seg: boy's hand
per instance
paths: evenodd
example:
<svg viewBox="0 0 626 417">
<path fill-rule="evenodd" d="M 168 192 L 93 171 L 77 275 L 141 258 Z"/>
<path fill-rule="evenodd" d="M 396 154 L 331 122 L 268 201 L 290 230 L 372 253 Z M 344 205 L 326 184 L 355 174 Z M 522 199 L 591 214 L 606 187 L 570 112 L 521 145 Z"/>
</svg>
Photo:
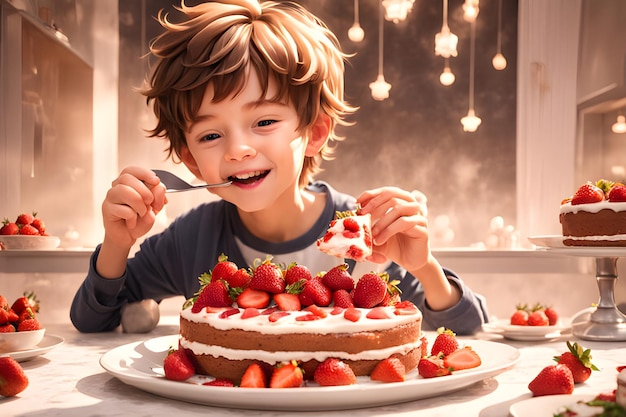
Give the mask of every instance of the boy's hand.
<svg viewBox="0 0 626 417">
<path fill-rule="evenodd" d="M 372 262 L 381 263 L 391 260 L 410 271 L 418 270 L 428 262 L 430 254 L 428 229 L 424 202 L 417 199 L 415 194 L 396 187 L 384 187 L 366 191 L 357 198 L 357 202 L 361 207 L 360 213 L 372 215 L 372 224 L 373 253 L 369 258 Z"/>
<path fill-rule="evenodd" d="M 155 221 L 156 215 L 164 206 L 167 202 L 164 186 L 160 184 L 159 178 L 149 169 L 137 167 L 128 167 L 123 170 L 113 182 L 102 205 L 103 220 L 105 231 L 105 241 L 118 247 L 130 249 L 137 239 L 147 233 L 152 227 Z"/>
</svg>

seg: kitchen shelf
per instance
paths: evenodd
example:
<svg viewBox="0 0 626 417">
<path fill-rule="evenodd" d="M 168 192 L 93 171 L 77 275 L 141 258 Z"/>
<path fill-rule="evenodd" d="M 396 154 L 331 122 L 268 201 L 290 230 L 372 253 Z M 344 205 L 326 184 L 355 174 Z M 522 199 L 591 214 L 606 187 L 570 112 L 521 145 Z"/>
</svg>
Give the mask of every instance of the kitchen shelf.
<svg viewBox="0 0 626 417">
<path fill-rule="evenodd" d="M 0 274 L 5 273 L 81 273 L 86 274 L 93 249 L 88 248 L 82 249 L 62 249 L 42 251 L 34 250 L 8 250 L 0 251 Z"/>
</svg>

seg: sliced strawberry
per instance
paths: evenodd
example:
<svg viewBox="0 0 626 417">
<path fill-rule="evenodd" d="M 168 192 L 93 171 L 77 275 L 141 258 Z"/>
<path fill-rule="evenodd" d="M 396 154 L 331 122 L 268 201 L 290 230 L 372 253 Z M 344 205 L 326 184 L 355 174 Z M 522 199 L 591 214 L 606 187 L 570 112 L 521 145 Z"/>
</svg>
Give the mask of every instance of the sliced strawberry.
<svg viewBox="0 0 626 417">
<path fill-rule="evenodd" d="M 246 288 L 242 293 L 237 296 L 236 301 L 238 306 L 242 308 L 247 308 L 251 307 L 259 309 L 267 307 L 269 304 L 271 299 L 270 294 L 265 291 L 252 289 L 253 288 Z"/>
<path fill-rule="evenodd" d="M 290 313 L 286 311 L 275 311 L 270 314 L 269 313 L 268 320 L 271 322 L 275 322 L 282 318 L 290 315 Z"/>
<path fill-rule="evenodd" d="M 249 365 L 243 375 L 241 380 L 240 387 L 249 388 L 266 388 L 267 384 L 265 374 L 261 366 L 256 363 L 252 363 L 254 364 Z"/>
<path fill-rule="evenodd" d="M 341 307 L 337 306 L 334 306 L 330 313 L 332 315 L 336 315 L 343 314 L 346 309 L 346 308 Z"/>
<path fill-rule="evenodd" d="M 302 369 L 294 362 L 289 363 L 278 366 L 273 372 L 270 381 L 270 388 L 286 388 L 301 387 L 303 380 L 303 374 Z"/>
<path fill-rule="evenodd" d="M 362 314 L 361 310 L 356 309 L 358 308 L 350 307 L 352 308 L 347 308 L 344 313 L 344 318 L 348 320 L 353 322 L 357 322 L 360 318 Z"/>
<path fill-rule="evenodd" d="M 249 308 L 245 308 L 241 316 L 241 319 L 246 319 L 258 316 L 260 315 L 260 311 L 256 308 L 252 307 L 247 307 Z"/>
<path fill-rule="evenodd" d="M 370 319 L 388 319 L 392 318 L 392 317 L 385 307 L 375 307 L 371 309 L 371 310 L 367 312 L 366 317 Z"/>
<path fill-rule="evenodd" d="M 313 321 L 321 319 L 322 318 L 312 313 L 309 313 L 307 314 L 296 317 L 295 321 Z"/>
<path fill-rule="evenodd" d="M 351 385 L 356 383 L 356 377 L 352 369 L 344 362 L 335 358 L 327 358 L 314 370 L 314 381 L 321 386 L 338 386 Z"/>
<path fill-rule="evenodd" d="M 401 382 L 405 380 L 406 373 L 406 369 L 403 363 L 397 357 L 389 357 L 378 363 L 369 376 L 372 380 L 384 382 Z"/>
<path fill-rule="evenodd" d="M 445 376 L 450 374 L 451 372 L 450 368 L 444 366 L 442 358 L 435 356 L 426 356 L 421 358 L 418 364 L 418 374 L 424 378 L 429 378 Z"/>
<path fill-rule="evenodd" d="M 241 311 L 237 308 L 229 308 L 231 309 L 227 309 L 220 313 L 218 317 L 224 319 L 236 314 L 237 314 Z"/>
<path fill-rule="evenodd" d="M 463 347 L 465 348 L 460 348 L 450 353 L 444 357 L 443 361 L 443 365 L 446 367 L 451 368 L 452 371 L 457 371 L 461 370 L 474 368 L 480 366 L 482 362 L 480 356 L 473 350 L 469 347 Z"/>
<path fill-rule="evenodd" d="M 172 351 L 164 358 L 164 367 L 165 377 L 170 380 L 178 381 L 182 381 L 186 380 L 195 374 L 194 366 L 184 350 L 180 349 Z"/>
<path fill-rule="evenodd" d="M 274 294 L 273 298 L 277 305 L 280 310 L 287 311 L 299 311 L 301 308 L 301 304 L 299 296 L 295 294 L 285 293 L 281 293 L 277 294 Z"/>
<path fill-rule="evenodd" d="M 320 318 L 324 318 L 328 315 L 326 311 L 320 307 L 316 305 L 309 305 L 311 306 L 307 306 L 304 310 L 311 312 L 314 315 Z"/>
<path fill-rule="evenodd" d="M 394 303 L 395 311 L 394 309 L 394 314 L 399 315 L 410 315 L 417 314 L 419 311 L 417 307 L 412 302 L 408 301 L 402 301 L 395 304 Z"/>
<path fill-rule="evenodd" d="M 234 387 L 234 384 L 232 380 L 224 378 L 219 378 L 221 379 L 215 379 L 211 381 L 203 383 L 202 385 L 206 386 L 225 387 Z"/>
</svg>

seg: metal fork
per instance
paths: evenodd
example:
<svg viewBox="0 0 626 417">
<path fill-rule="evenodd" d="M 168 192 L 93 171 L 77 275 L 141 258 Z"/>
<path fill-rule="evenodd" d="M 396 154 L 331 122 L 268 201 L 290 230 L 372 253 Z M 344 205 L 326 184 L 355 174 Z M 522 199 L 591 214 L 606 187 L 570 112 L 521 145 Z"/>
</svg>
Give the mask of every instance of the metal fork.
<svg viewBox="0 0 626 417">
<path fill-rule="evenodd" d="M 215 184 L 193 185 L 190 184 L 170 172 L 163 170 L 153 169 L 152 171 L 157 175 L 166 188 L 166 192 L 179 192 L 192 190 L 200 188 L 206 188 L 223 187 L 228 186 L 233 182 L 231 181 Z"/>
</svg>

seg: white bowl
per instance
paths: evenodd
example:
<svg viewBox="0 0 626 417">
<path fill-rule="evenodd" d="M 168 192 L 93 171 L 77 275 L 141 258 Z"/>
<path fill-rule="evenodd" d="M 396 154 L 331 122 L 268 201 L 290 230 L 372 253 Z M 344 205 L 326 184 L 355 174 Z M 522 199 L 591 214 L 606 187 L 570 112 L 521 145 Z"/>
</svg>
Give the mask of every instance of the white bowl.
<svg viewBox="0 0 626 417">
<path fill-rule="evenodd" d="M 57 248 L 60 243 L 60 238 L 53 236 L 41 236 L 19 235 L 0 235 L 0 241 L 4 246 L 6 250 L 49 250 Z"/>
<path fill-rule="evenodd" d="M 45 329 L 40 329 L 40 330 L 5 333 L 0 333 L 0 353 L 4 353 L 27 350 L 34 348 L 40 343 L 43 338 L 45 333 Z"/>
</svg>

